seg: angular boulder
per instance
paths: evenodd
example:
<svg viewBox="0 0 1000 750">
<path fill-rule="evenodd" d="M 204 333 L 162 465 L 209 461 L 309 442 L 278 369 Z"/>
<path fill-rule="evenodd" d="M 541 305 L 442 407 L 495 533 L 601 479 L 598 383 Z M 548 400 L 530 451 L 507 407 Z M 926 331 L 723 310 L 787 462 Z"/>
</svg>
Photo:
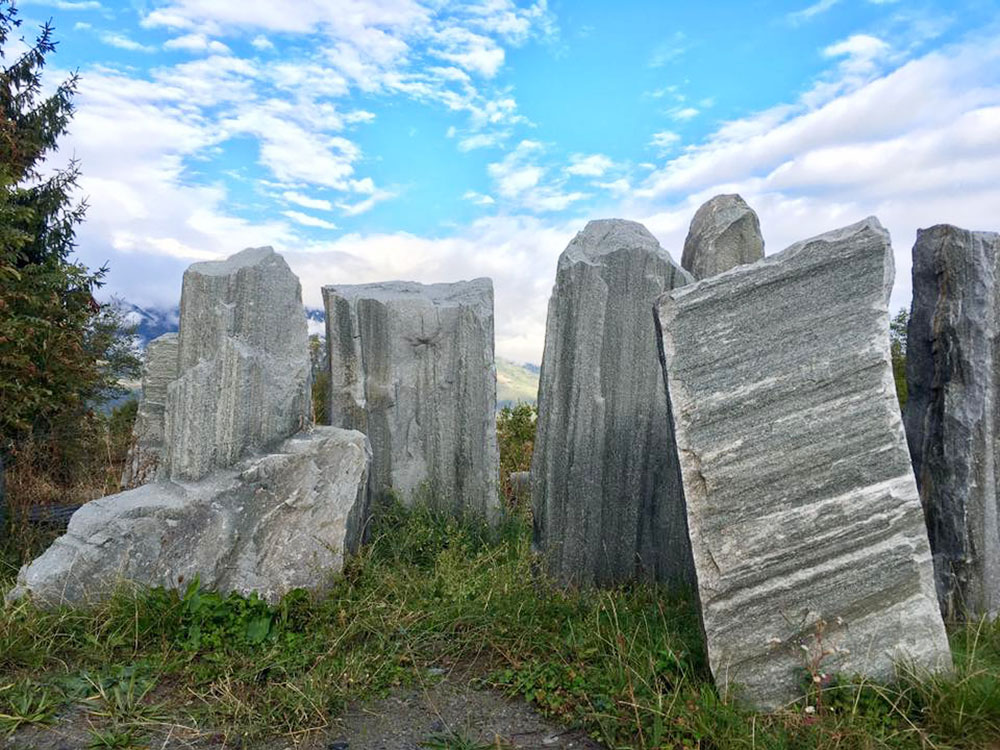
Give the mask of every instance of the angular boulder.
<svg viewBox="0 0 1000 750">
<path fill-rule="evenodd" d="M 658 354 L 652 306 L 661 293 L 692 281 L 644 227 L 636 222 L 613 219 L 589 222 L 560 256 L 548 313 L 538 401 L 538 420 L 531 472 L 535 545 L 542 553 L 549 573 L 561 582 L 574 585 L 614 584 L 640 577 L 679 585 L 693 580 L 679 474 Z"/>
<path fill-rule="evenodd" d="M 1000 391 L 1000 341 L 996 340 L 1000 329 L 1000 269 L 1000 233 L 969 231 L 945 224 L 918 231 L 913 253 L 913 294 L 906 353 L 908 396 L 903 418 L 920 496 L 926 516 L 942 612 L 950 618 L 1000 615 L 1000 510 L 998 506 L 998 466 L 1000 462 Z"/>
<path fill-rule="evenodd" d="M 904 661 L 920 669 L 950 669 L 949 645 L 935 597 L 930 548 L 903 433 L 890 361 L 888 301 L 893 279 L 893 257 L 888 235 L 875 218 L 795 244 L 766 260 L 678 289 L 660 298 L 657 308 L 709 660 L 717 685 L 762 709 L 775 709 L 801 696 L 804 669 L 891 680 L 896 664 Z"/>
<path fill-rule="evenodd" d="M 155 478 L 160 468 L 164 451 L 165 416 L 168 387 L 176 378 L 178 373 L 178 334 L 168 333 L 150 341 L 146 346 L 141 398 L 137 409 L 133 431 L 133 443 L 122 480 L 122 487 L 136 487 Z"/>
<path fill-rule="evenodd" d="M 738 194 L 717 195 L 700 207 L 693 218 L 684 245 L 681 265 L 697 279 L 703 279 L 726 271 L 739 265 L 754 263 L 764 257 L 764 244 L 757 215 Z"/>
<path fill-rule="evenodd" d="M 217 468 L 225 468 L 311 424 L 310 367 L 307 332 L 299 282 L 282 257 L 268 247 L 249 248 L 225 260 L 192 264 L 184 274 L 177 352 L 178 377 L 168 385 L 164 424 L 164 475 L 174 479 L 198 479 Z"/>
<path fill-rule="evenodd" d="M 458 515 L 471 513 L 492 519 L 498 512 L 498 452 L 495 421 L 496 383 L 492 281 L 485 278 L 455 283 L 424 285 L 408 281 L 323 287 L 331 377 L 331 424 L 364 432 L 372 442 L 374 487 L 377 494 L 394 491 L 405 505 L 421 500 L 438 509 Z"/>
<path fill-rule="evenodd" d="M 355 551 L 362 539 L 368 506 L 368 483 L 371 454 L 367 440 L 361 433 L 321 426 L 283 442 L 274 453 L 250 458 L 231 468 L 218 470 L 198 481 L 161 481 L 87 503 L 71 517 L 67 532 L 44 553 L 20 571 L 16 585 L 6 597 L 12 602 L 28 595 L 41 605 L 77 604 L 98 601 L 123 584 L 183 589 L 197 577 L 203 587 L 221 592 L 256 593 L 273 604 L 294 588 L 322 589 L 341 568 L 345 554 Z"/>
</svg>

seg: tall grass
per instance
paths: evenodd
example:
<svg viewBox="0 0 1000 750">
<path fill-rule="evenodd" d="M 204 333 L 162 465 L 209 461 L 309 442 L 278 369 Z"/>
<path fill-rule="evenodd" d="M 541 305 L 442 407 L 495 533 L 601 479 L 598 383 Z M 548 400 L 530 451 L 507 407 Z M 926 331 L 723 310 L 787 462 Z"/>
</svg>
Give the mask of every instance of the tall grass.
<svg viewBox="0 0 1000 750">
<path fill-rule="evenodd" d="M 898 684 L 844 683 L 831 685 L 819 712 L 806 713 L 801 706 L 771 716 L 756 715 L 720 698 L 707 670 L 696 610 L 689 594 L 640 585 L 605 591 L 566 591 L 555 588 L 537 572 L 525 521 L 515 518 L 495 529 L 395 507 L 380 512 L 371 543 L 333 582 L 332 590 L 322 598 L 295 591 L 274 608 L 260 601 L 199 591 L 123 593 L 97 608 L 40 611 L 21 603 L 0 614 L 0 689 L 0 724 L 51 719 L 56 707 L 75 702 L 95 714 L 99 729 L 141 736 L 168 724 L 179 734 L 219 733 L 229 742 L 289 738 L 326 728 L 350 700 L 380 695 L 398 685 L 435 679 L 428 667 L 474 676 L 476 684 L 520 696 L 563 723 L 582 727 L 614 748 L 992 748 L 1000 735 L 1000 626 L 983 622 L 953 631 L 957 670 L 949 677 L 902 679 Z M 130 695 L 115 724 L 93 708 L 102 704 L 88 684 Z M 47 695 L 48 708 L 13 700 L 10 696 Z"/>
</svg>

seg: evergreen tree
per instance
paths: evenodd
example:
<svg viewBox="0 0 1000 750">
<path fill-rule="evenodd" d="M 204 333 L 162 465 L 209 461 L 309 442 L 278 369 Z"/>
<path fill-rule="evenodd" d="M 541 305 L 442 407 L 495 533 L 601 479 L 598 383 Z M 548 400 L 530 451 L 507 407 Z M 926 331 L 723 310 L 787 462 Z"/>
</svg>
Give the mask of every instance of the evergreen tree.
<svg viewBox="0 0 1000 750">
<path fill-rule="evenodd" d="M 97 305 L 92 294 L 107 273 L 106 267 L 93 272 L 72 258 L 75 228 L 82 220 L 87 206 L 73 196 L 79 168 L 74 160 L 66 168 L 53 170 L 45 160 L 57 151 L 57 142 L 69 126 L 78 79 L 74 73 L 48 97 L 41 96 L 41 75 L 47 56 L 56 50 L 52 25 L 45 24 L 32 45 L 17 36 L 21 24 L 11 0 L 0 0 L 0 159 L 0 443 L 0 452 L 6 452 L 28 437 L 45 440 L 55 433 L 67 434 L 92 405 L 116 393 L 120 376 L 137 372 L 138 362 L 123 334 L 121 315 L 115 307 Z M 10 48 L 25 46 L 26 50 L 11 60 Z"/>
</svg>

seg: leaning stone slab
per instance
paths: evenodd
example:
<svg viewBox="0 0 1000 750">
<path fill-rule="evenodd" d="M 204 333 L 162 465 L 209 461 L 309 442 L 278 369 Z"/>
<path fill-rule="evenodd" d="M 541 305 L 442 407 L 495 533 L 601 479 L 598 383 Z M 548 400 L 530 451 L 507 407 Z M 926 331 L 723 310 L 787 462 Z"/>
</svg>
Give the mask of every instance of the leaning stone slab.
<svg viewBox="0 0 1000 750">
<path fill-rule="evenodd" d="M 693 581 L 679 474 L 657 348 L 652 306 L 659 294 L 691 281 L 641 223 L 615 219 L 589 222 L 561 254 L 549 307 L 539 390 L 539 413 L 532 467 L 532 490 L 536 545 L 543 554 L 548 572 L 563 583 L 577 585 L 614 584 L 640 577 L 676 584 Z"/>
<path fill-rule="evenodd" d="M 738 194 L 715 196 L 699 208 L 692 220 L 684 246 L 681 265 L 697 279 L 703 279 L 726 271 L 739 265 L 754 263 L 764 257 L 764 244 L 757 215 Z"/>
<path fill-rule="evenodd" d="M 285 441 L 275 453 L 250 458 L 231 468 L 221 469 L 198 481 L 161 481 L 87 503 L 71 517 L 67 532 L 42 555 L 20 571 L 16 587 L 8 594 L 8 601 L 28 596 L 45 606 L 97 602 L 123 584 L 184 589 L 196 576 L 203 587 L 221 592 L 256 593 L 273 604 L 294 588 L 322 589 L 342 567 L 344 554 L 355 551 L 362 538 L 368 507 L 369 446 L 365 437 L 357 432 L 323 426 Z"/>
<path fill-rule="evenodd" d="M 446 512 L 494 517 L 498 511 L 498 453 L 495 420 L 496 387 L 492 281 L 483 278 L 465 282 L 424 285 L 408 281 L 323 287 L 331 374 L 331 424 L 364 432 L 372 442 L 374 486 L 377 494 L 394 491 L 406 505 L 421 499 Z"/>
<path fill-rule="evenodd" d="M 122 487 L 135 487 L 155 478 L 163 458 L 164 449 L 165 415 L 168 387 L 178 376 L 178 334 L 168 333 L 148 342 L 146 349 L 141 398 L 138 405 L 133 432 L 133 443 L 122 480 Z"/>
<path fill-rule="evenodd" d="M 310 366 L 306 324 L 299 281 L 281 256 L 268 247 L 247 249 L 223 261 L 194 263 L 184 274 L 178 344 L 178 377 L 168 386 L 165 413 L 165 475 L 175 479 L 197 479 L 217 468 L 224 468 L 287 437 L 311 423 Z"/>
<path fill-rule="evenodd" d="M 710 666 L 722 691 L 734 691 L 757 708 L 776 709 L 802 694 L 803 668 L 811 662 L 821 673 L 841 672 L 888 681 L 901 660 L 922 669 L 950 669 L 950 656 L 944 626 L 936 603 L 930 547 L 906 447 L 890 363 L 887 307 L 894 271 L 889 236 L 875 218 L 795 244 L 766 260 L 678 289 L 660 298 L 657 309 Z"/>
<path fill-rule="evenodd" d="M 913 298 L 906 345 L 908 396 L 904 418 L 914 470 L 927 520 L 941 609 L 948 618 L 1000 614 L 1000 512 L 998 508 L 998 466 L 1000 462 L 1000 381 L 1000 342 L 996 341 L 1000 327 L 1000 233 L 972 232 L 945 224 L 918 231 L 913 253 Z"/>
</svg>

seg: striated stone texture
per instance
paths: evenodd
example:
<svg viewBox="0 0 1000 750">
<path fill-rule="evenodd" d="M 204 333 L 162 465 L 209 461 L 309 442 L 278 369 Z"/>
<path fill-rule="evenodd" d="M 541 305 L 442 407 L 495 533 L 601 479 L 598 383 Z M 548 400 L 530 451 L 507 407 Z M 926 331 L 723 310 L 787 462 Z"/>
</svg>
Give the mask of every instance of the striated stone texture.
<svg viewBox="0 0 1000 750">
<path fill-rule="evenodd" d="M 374 486 L 379 495 L 393 489 L 405 504 L 422 498 L 440 510 L 494 517 L 498 510 L 498 453 L 495 422 L 496 376 L 494 356 L 493 287 L 489 278 L 455 283 L 425 285 L 409 282 L 326 286 L 324 295 L 331 374 L 331 424 L 364 432 L 372 442 Z"/>
<path fill-rule="evenodd" d="M 681 265 L 697 279 L 703 279 L 726 271 L 739 265 L 754 263 L 764 257 L 764 244 L 757 215 L 738 194 L 715 196 L 699 208 L 692 220 L 684 246 Z"/>
<path fill-rule="evenodd" d="M 1000 272 L 1000 233 L 972 232 L 945 224 L 919 231 L 913 251 L 913 296 L 907 343 L 907 378 L 909 394 L 904 416 L 911 457 L 927 521 L 942 611 L 949 617 L 981 616 L 996 617 L 1000 611 L 1000 527 L 997 468 L 1000 452 L 997 375 L 1000 371 Z"/>
<path fill-rule="evenodd" d="M 679 473 L 658 354 L 652 305 L 661 293 L 691 281 L 641 223 L 613 219 L 589 222 L 560 256 L 554 289 L 549 302 L 545 344 L 539 384 L 539 413 L 532 468 L 535 544 L 543 554 L 550 573 L 565 584 L 612 584 L 640 577 L 677 584 L 693 581 Z"/>
<path fill-rule="evenodd" d="M 311 423 L 310 366 L 306 325 L 299 282 L 282 257 L 268 247 L 246 249 L 224 261 L 195 263 L 184 274 L 178 345 L 178 377 L 168 386 L 164 432 L 165 436 L 164 473 L 172 479 L 197 479 L 291 435 Z"/>
<path fill-rule="evenodd" d="M 200 481 L 161 481 L 87 503 L 73 515 L 67 531 L 44 554 L 22 569 L 8 601 L 28 595 L 43 605 L 92 602 L 105 597 L 116 587 L 125 583 L 183 589 L 197 576 L 204 587 L 221 592 L 257 593 L 273 604 L 294 588 L 322 589 L 342 567 L 344 554 L 355 551 L 362 538 L 369 505 L 368 483 L 371 452 L 364 434 L 323 426 L 286 440 L 274 453 L 249 459 L 234 467 L 218 470 Z"/>
<path fill-rule="evenodd" d="M 145 363 L 142 384 L 142 393 L 137 410 L 133 432 L 133 443 L 122 479 L 122 486 L 127 487 L 138 486 L 154 479 L 160 466 L 164 451 L 165 415 L 168 387 L 176 378 L 178 373 L 178 334 L 169 332 L 147 343 L 145 354 Z"/>
<path fill-rule="evenodd" d="M 930 548 L 906 448 L 890 363 L 887 308 L 894 272 L 889 236 L 875 218 L 795 244 L 778 255 L 663 295 L 657 306 L 668 383 L 710 665 L 721 690 L 739 686 L 743 698 L 761 709 L 775 709 L 800 695 L 803 665 L 813 658 L 822 670 L 891 680 L 897 660 L 906 659 L 920 668 L 950 669 L 948 642 L 935 598 Z M 824 648 L 847 649 L 826 656 Z"/>
</svg>

